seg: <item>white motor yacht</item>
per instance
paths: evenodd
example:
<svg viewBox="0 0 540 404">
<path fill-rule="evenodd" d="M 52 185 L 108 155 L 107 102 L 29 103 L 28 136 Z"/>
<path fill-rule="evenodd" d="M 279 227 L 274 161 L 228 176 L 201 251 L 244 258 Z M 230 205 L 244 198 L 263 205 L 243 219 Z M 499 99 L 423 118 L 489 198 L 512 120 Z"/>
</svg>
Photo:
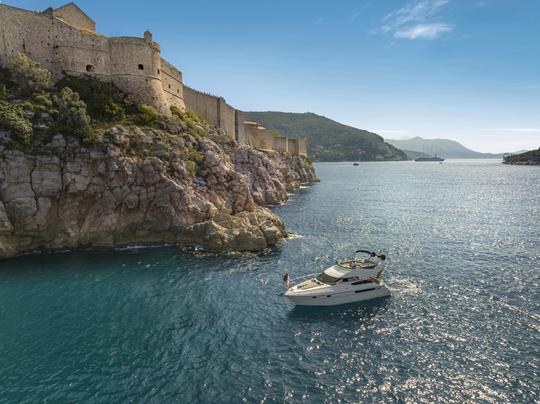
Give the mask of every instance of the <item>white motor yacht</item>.
<svg viewBox="0 0 540 404">
<path fill-rule="evenodd" d="M 384 270 L 385 260 L 385 255 L 365 250 L 357 250 L 353 260 L 340 261 L 319 274 L 312 274 L 289 281 L 288 275 L 285 275 L 284 282 L 285 291 L 283 295 L 298 305 L 317 306 L 329 306 L 369 300 L 390 295 L 390 292 L 380 277 Z M 364 254 L 363 259 L 356 254 Z"/>
</svg>

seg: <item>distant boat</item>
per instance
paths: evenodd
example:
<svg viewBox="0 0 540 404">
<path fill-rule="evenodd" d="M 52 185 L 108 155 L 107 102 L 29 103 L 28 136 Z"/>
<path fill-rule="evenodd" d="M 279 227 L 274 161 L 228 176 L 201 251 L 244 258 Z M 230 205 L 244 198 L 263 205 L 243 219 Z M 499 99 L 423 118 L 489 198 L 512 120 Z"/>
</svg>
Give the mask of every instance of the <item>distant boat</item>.
<svg viewBox="0 0 540 404">
<path fill-rule="evenodd" d="M 441 157 L 435 156 L 430 156 L 426 157 L 419 157 L 414 160 L 416 162 L 443 162 L 445 159 Z"/>
<path fill-rule="evenodd" d="M 359 163 L 353 163 L 353 166 L 359 166 Z"/>
</svg>

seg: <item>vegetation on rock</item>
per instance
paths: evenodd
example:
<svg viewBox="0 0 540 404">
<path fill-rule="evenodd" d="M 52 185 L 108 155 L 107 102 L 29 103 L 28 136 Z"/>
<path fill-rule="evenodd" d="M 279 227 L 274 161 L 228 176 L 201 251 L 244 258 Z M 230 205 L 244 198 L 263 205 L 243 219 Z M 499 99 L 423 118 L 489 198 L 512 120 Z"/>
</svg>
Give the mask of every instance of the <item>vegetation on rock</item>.
<svg viewBox="0 0 540 404">
<path fill-rule="evenodd" d="M 68 87 L 66 87 L 53 97 L 53 104 L 55 108 L 54 112 L 55 122 L 54 129 L 61 133 L 71 133 L 83 140 L 87 141 L 95 139 L 90 126 L 90 116 L 88 115 L 85 102 L 80 99 L 79 94 L 75 92 Z"/>
<path fill-rule="evenodd" d="M 209 125 L 195 113 L 174 109 L 171 117 L 163 117 L 152 106 L 144 104 L 137 105 L 130 96 L 122 91 L 111 82 L 100 80 L 90 75 L 80 76 L 66 76 L 53 85 L 50 72 L 24 54 L 18 54 L 10 63 L 8 68 L 0 68 L 0 129 L 11 133 L 10 139 L 14 147 L 27 151 L 38 150 L 54 136 L 59 133 L 65 136 L 77 138 L 88 144 L 96 144 L 109 127 L 118 124 L 133 125 L 175 130 L 186 128 L 195 136 L 205 136 Z M 148 155 L 150 151 L 146 150 L 139 153 Z"/>
<path fill-rule="evenodd" d="M 131 97 L 119 89 L 111 82 L 97 80 L 91 76 L 65 76 L 55 86 L 60 89 L 67 87 L 78 93 L 81 99 L 86 103 L 88 112 L 92 118 L 98 121 L 115 122 L 121 122 L 125 119 L 127 114 L 135 114 L 137 110 L 136 106 Z"/>
<path fill-rule="evenodd" d="M 11 81 L 16 85 L 16 91 L 21 95 L 25 96 L 38 92 L 44 91 L 50 87 L 53 83 L 51 73 L 46 69 L 41 67 L 39 63 L 33 60 L 26 55 L 19 52 L 9 63 L 10 77 Z"/>
<path fill-rule="evenodd" d="M 21 106 L 13 104 L 3 100 L 0 100 L 0 129 L 7 131 L 15 137 L 15 140 L 23 144 L 27 144 L 29 142 L 32 131 L 32 123 L 26 118 L 24 110 Z"/>
<path fill-rule="evenodd" d="M 155 108 L 149 105 L 145 104 L 140 104 L 138 108 L 139 113 L 137 117 L 137 121 L 142 125 L 149 126 L 155 125 L 160 118 L 160 114 L 156 110 Z"/>
<path fill-rule="evenodd" d="M 523 165 L 540 165 L 540 148 L 536 150 L 531 150 L 523 153 L 510 155 L 506 155 L 503 162 L 506 164 Z"/>
<path fill-rule="evenodd" d="M 171 112 L 173 117 L 185 123 L 189 129 L 191 133 L 197 136 L 202 136 L 205 132 L 204 128 L 207 124 L 204 118 L 203 118 L 194 111 L 182 111 L 176 107 L 172 105 Z"/>
<path fill-rule="evenodd" d="M 261 152 L 239 144 L 220 129 L 213 128 L 197 114 L 173 109 L 171 117 L 163 117 L 151 106 L 133 104 L 129 97 L 109 83 L 102 83 L 91 77 L 66 77 L 59 83 L 22 95 L 13 81 L 11 71 L 4 69 L 0 71 L 0 87 L 4 89 L 0 103 L 0 220 L 0 258 L 39 248 L 75 248 L 85 246 L 110 246 L 164 242 L 198 245 L 213 251 L 234 250 L 258 251 L 277 244 L 287 234 L 279 217 L 263 206 L 282 202 L 303 183 L 313 181 L 315 177 L 311 163 L 305 156 L 290 156 L 275 152 Z"/>
</svg>

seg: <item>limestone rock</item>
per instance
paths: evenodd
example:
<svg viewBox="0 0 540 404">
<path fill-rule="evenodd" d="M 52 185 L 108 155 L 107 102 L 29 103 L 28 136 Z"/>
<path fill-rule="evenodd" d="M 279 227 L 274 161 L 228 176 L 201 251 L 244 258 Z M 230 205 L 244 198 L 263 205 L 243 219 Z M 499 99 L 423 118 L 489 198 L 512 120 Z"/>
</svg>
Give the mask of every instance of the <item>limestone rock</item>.
<svg viewBox="0 0 540 404">
<path fill-rule="evenodd" d="M 297 189 L 301 183 L 314 181 L 315 177 L 312 165 L 306 158 L 274 152 L 261 152 L 244 145 L 239 145 L 220 131 L 211 131 L 207 137 L 196 138 L 181 127 L 169 131 L 153 129 L 129 128 L 117 126 L 105 133 L 102 144 L 89 148 L 81 146 L 78 140 L 65 134 L 56 134 L 39 152 L 25 153 L 7 147 L 0 150 L 0 258 L 38 249 L 73 248 L 91 246 L 101 247 L 151 243 L 172 243 L 196 245 L 212 251 L 258 251 L 277 245 L 287 235 L 282 220 L 264 206 L 282 203 L 287 200 L 288 193 Z"/>
</svg>

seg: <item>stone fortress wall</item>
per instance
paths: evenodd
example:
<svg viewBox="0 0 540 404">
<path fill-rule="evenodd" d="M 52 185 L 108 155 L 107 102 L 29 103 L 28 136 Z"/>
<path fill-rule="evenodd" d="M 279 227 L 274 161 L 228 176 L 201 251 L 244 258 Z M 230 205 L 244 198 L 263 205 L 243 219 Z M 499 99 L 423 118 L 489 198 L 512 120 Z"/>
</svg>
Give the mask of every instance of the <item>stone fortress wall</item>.
<svg viewBox="0 0 540 404">
<path fill-rule="evenodd" d="M 174 105 L 180 108 L 185 108 L 182 96 L 183 89 L 180 72 L 167 63 L 162 63 L 159 45 L 153 41 L 150 33 L 146 32 L 143 38 L 131 37 L 106 37 L 95 33 L 95 23 L 88 17 L 72 2 L 55 10 L 50 8 L 43 12 L 32 12 L 0 4 L 0 29 L 2 37 L 0 43 L 0 64 L 4 65 L 19 52 L 25 53 L 51 71 L 55 79 L 59 79 L 65 74 L 91 74 L 113 82 L 121 89 L 131 94 L 139 101 L 152 105 L 162 113 L 170 115 L 170 106 Z"/>
<path fill-rule="evenodd" d="M 96 23 L 72 2 L 56 9 L 49 8 L 42 12 L 34 12 L 0 4 L 0 65 L 4 66 L 18 53 L 25 53 L 51 71 L 55 79 L 59 79 L 66 74 L 78 75 L 83 74 L 93 75 L 105 80 L 111 80 L 124 91 L 131 94 L 137 101 L 154 106 L 161 114 L 170 115 L 170 108 L 174 106 L 182 110 L 192 110 L 206 119 L 211 125 L 221 128 L 230 136 L 242 143 L 249 144 L 254 148 L 275 150 L 295 154 L 307 155 L 306 139 L 290 139 L 272 133 L 261 126 L 245 123 L 242 112 L 227 104 L 224 98 L 204 93 L 184 85 L 181 72 L 161 57 L 159 44 L 153 41 L 151 32 L 146 31 L 143 38 L 135 37 L 107 37 L 96 33 Z"/>
<path fill-rule="evenodd" d="M 277 132 L 267 129 L 257 122 L 249 121 L 244 121 L 245 135 L 245 139 L 244 143 L 250 144 L 254 148 L 262 150 L 274 150 L 289 153 L 295 155 L 307 155 L 307 140 L 304 138 L 289 138 Z"/>
</svg>

